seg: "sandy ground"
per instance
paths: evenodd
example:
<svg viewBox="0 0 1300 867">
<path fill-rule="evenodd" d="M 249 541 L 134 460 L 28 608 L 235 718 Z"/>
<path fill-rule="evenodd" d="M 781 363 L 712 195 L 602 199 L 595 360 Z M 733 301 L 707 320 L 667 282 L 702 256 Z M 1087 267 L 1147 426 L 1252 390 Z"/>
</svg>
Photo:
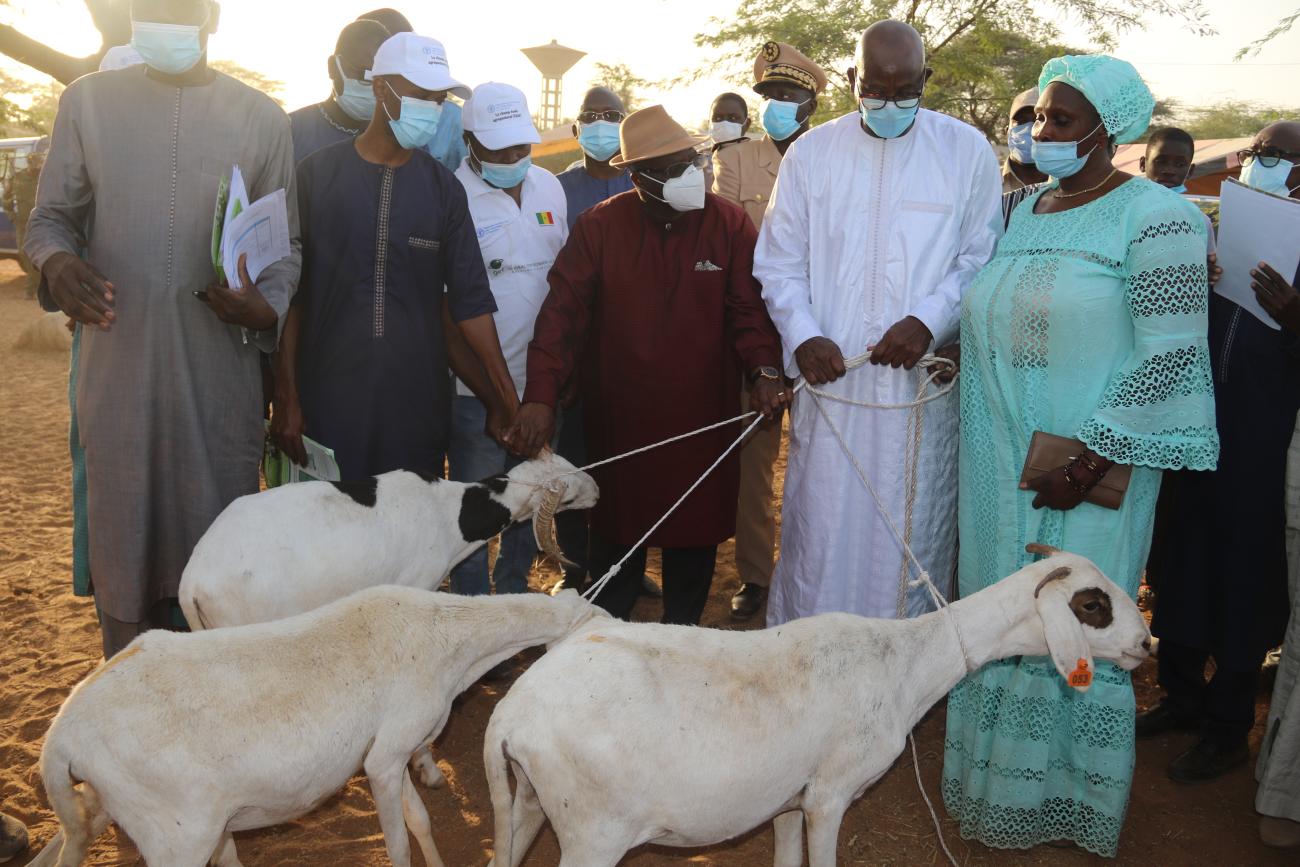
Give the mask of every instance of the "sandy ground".
<svg viewBox="0 0 1300 867">
<path fill-rule="evenodd" d="M 0 261 L 0 807 L 28 823 L 36 849 L 57 829 L 43 794 L 37 767 L 43 735 L 69 690 L 97 665 L 100 649 L 91 601 L 71 596 L 69 470 L 67 452 L 66 355 L 12 349 L 16 335 L 39 315 L 34 303 L 23 300 L 19 273 L 14 263 Z M 1190 739 L 1182 735 L 1140 743 L 1131 805 L 1117 864 L 1295 865 L 1298 856 L 1265 849 L 1257 840 L 1252 771 L 1242 768 L 1215 784 L 1181 788 L 1165 778 L 1162 768 Z M 435 751 L 450 787 L 421 793 L 429 807 L 440 852 L 449 867 L 486 864 L 491 845 L 491 812 L 481 758 L 481 735 L 495 703 L 510 685 L 508 680 L 472 687 L 459 701 Z M 238 837 L 242 858 L 249 867 L 287 864 L 382 865 L 388 862 L 365 778 L 357 777 L 340 794 L 300 821 Z M 943 864 L 931 822 L 917 788 L 908 756 L 847 813 L 840 836 L 841 865 Z M 724 867 L 771 864 L 773 834 L 765 827 L 728 844 L 692 851 L 643 848 L 624 860 L 629 867 L 691 863 Z M 1040 847 L 1027 853 L 997 852 L 960 839 L 956 827 L 944 818 L 943 832 L 961 864 L 1104 864 L 1089 854 Z M 944 716 L 941 704 L 918 727 L 917 740 L 926 787 L 938 806 Z M 726 603 L 737 582 L 731 547 L 723 548 L 705 625 L 732 628 Z M 96 865 L 133 865 L 143 863 L 125 836 L 110 830 L 95 844 L 90 862 Z M 558 847 L 548 828 L 524 862 L 531 867 L 558 864 Z M 1147 663 L 1136 678 L 1140 706 L 1153 700 L 1153 664 Z M 643 619 L 658 619 L 656 603 L 643 599 L 637 613 Z M 558 578 L 553 570 L 533 574 L 535 587 L 548 586 Z M 733 720 L 737 739 L 745 736 L 745 720 Z M 31 853 L 11 863 L 25 864 Z"/>
</svg>

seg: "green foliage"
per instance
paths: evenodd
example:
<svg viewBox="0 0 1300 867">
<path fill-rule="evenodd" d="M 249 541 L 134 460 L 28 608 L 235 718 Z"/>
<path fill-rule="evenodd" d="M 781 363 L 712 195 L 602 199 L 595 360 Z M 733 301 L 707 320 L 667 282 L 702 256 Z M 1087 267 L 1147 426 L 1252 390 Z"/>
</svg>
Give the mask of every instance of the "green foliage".
<svg viewBox="0 0 1300 867">
<path fill-rule="evenodd" d="M 50 134 L 59 98 L 64 86 L 54 82 L 38 83 L 15 78 L 0 72 L 0 136 L 7 137 Z"/>
<path fill-rule="evenodd" d="M 959 118 L 981 130 L 993 142 L 1004 142 L 1008 123 L 1008 109 L 1014 97 L 1022 91 L 1035 85 L 1043 64 L 1053 57 L 1084 51 L 1051 41 L 1036 41 L 1017 32 L 982 22 L 951 42 L 931 63 L 935 71 L 926 91 L 924 103 L 927 107 Z"/>
<path fill-rule="evenodd" d="M 1210 34 L 1201 0 L 1149 0 L 1141 5 L 1121 0 L 1049 0 L 1037 7 L 1000 0 L 783 0 L 741 0 L 735 13 L 727 19 L 712 19 L 715 30 L 695 35 L 696 45 L 712 50 L 713 57 L 684 77 L 687 81 L 718 73 L 741 85 L 751 84 L 752 62 L 762 44 L 776 39 L 796 46 L 825 69 L 831 82 L 812 121 L 817 123 L 852 110 L 856 101 L 848 88 L 846 75 L 862 31 L 873 22 L 890 17 L 913 24 L 926 41 L 929 62 L 936 70 L 925 104 L 951 112 L 1000 140 L 1010 97 L 1033 84 L 1043 60 L 1072 49 L 1057 43 L 1058 32 L 1045 16 L 1071 18 L 1081 23 L 1096 46 L 1111 47 L 1119 34 L 1142 27 L 1147 18 L 1170 18 L 1197 33 Z"/>
<path fill-rule="evenodd" d="M 1257 55 L 1263 47 L 1273 40 L 1289 31 L 1300 19 L 1300 7 L 1292 13 L 1284 17 L 1268 32 L 1262 37 L 1239 50 L 1235 56 L 1235 60 L 1240 60 L 1248 55 Z"/>
<path fill-rule="evenodd" d="M 281 97 L 284 87 L 284 82 L 274 79 L 254 70 L 249 69 L 229 60 L 217 60 L 209 64 L 211 68 L 230 76 L 264 93 L 283 107 L 284 103 Z"/>
<path fill-rule="evenodd" d="M 1173 124 L 1184 129 L 1197 140 L 1223 138 L 1252 137 L 1265 126 L 1275 121 L 1300 119 L 1300 109 L 1262 105 L 1242 100 L 1229 100 L 1199 108 L 1181 109 L 1174 115 Z"/>
<path fill-rule="evenodd" d="M 602 86 L 608 88 L 618 95 L 623 102 L 627 112 L 631 113 L 639 108 L 638 91 L 648 86 L 650 82 L 635 75 L 627 64 L 609 64 L 597 62 L 595 66 L 595 76 L 590 83 L 592 87 Z"/>
</svg>

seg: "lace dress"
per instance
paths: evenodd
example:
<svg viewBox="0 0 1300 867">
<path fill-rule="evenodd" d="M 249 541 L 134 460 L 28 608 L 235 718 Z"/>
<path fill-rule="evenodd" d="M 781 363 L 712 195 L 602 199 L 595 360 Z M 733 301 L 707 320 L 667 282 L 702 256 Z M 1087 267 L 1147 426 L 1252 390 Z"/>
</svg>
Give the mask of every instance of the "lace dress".
<svg viewBox="0 0 1300 867">
<path fill-rule="evenodd" d="M 1039 541 L 1088 557 L 1133 596 L 1147 556 L 1162 468 L 1213 469 L 1218 451 L 1206 330 L 1207 284 L 1204 222 L 1194 207 L 1146 179 L 1132 179 L 1094 202 L 1058 214 L 1034 214 L 1042 189 L 1017 208 L 996 254 L 965 294 L 961 324 L 962 364 L 959 519 L 961 596 L 968 596 L 1029 564 L 1025 543 Z M 1098 659 L 1092 686 L 1085 694 L 1070 689 L 1046 656 L 997 660 L 966 678 L 949 697 L 943 791 L 946 806 L 965 836 L 998 848 L 1024 848 L 1064 838 L 1101 855 L 1114 856 L 1128 799 L 1134 758 L 1134 699 L 1128 673 Z M 1034 430 L 1081 438 L 1097 453 L 1134 468 L 1129 490 L 1118 512 L 1084 504 L 1069 512 L 1031 509 L 1034 493 L 1018 491 L 1018 478 Z"/>
</svg>

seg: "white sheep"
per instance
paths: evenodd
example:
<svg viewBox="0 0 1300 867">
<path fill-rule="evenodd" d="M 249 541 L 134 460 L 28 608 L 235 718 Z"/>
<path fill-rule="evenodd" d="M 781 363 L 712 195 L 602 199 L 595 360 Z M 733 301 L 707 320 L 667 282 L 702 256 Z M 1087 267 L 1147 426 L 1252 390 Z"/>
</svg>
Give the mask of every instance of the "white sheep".
<svg viewBox="0 0 1300 867">
<path fill-rule="evenodd" d="M 535 460 L 519 464 L 506 475 L 472 483 L 459 483 L 400 470 L 353 482 L 306 482 L 279 487 L 236 499 L 217 518 L 196 545 L 179 584 L 179 602 L 192 629 L 197 630 L 269 621 L 302 613 L 368 587 L 387 584 L 433 589 L 440 585 L 452 567 L 511 524 L 532 515 L 539 544 L 551 554 L 556 551 L 552 521 L 556 509 L 585 509 L 593 506 L 599 493 L 593 480 L 560 457 L 549 452 Z"/>
<path fill-rule="evenodd" d="M 150 867 L 201 867 L 211 859 L 220 867 L 239 866 L 232 833 L 287 822 L 307 813 L 339 790 L 361 768 L 368 775 L 389 857 L 396 867 L 410 865 L 409 826 L 429 867 L 442 866 L 432 839 L 429 817 L 407 774 L 406 761 L 417 746 L 435 737 L 444 726 L 454 698 L 491 667 L 528 646 L 554 642 L 591 617 L 606 615 L 573 592 L 471 598 L 400 587 L 379 587 L 284 621 L 188 634 L 152 631 L 138 638 L 75 688 L 49 728 L 40 766 L 47 796 L 63 828 L 32 864 L 71 867 L 81 864 L 91 843 L 113 820 L 134 842 Z"/>
<path fill-rule="evenodd" d="M 774 819 L 776 867 L 796 867 L 803 863 L 803 823 L 807 823 L 811 867 L 835 867 L 838 830 L 846 808 L 889 769 L 921 716 L 967 674 L 966 656 L 974 667 L 1005 656 L 1049 654 L 1063 677 L 1095 656 L 1135 669 L 1148 654 L 1150 635 L 1136 604 L 1087 559 L 1056 552 L 944 611 L 901 622 L 830 613 L 751 633 L 601 620 L 576 631 L 522 675 L 493 713 L 486 731 L 485 760 L 495 818 L 495 867 L 517 866 L 548 816 L 558 836 L 562 867 L 609 867 L 641 843 L 689 847 L 717 844 Z M 508 777 L 512 769 L 518 784 L 512 797 Z"/>
</svg>

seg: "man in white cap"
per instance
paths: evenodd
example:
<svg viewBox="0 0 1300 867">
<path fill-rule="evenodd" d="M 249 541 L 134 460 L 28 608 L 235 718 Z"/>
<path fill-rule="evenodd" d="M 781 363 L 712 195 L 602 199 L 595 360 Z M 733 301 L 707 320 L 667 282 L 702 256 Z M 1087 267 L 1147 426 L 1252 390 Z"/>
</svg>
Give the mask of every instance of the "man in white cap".
<svg viewBox="0 0 1300 867">
<path fill-rule="evenodd" d="M 620 128 L 620 154 L 610 164 L 629 169 L 635 188 L 584 211 L 549 275 L 550 292 L 538 315 L 528 355 L 526 394 L 509 442 L 519 452 L 531 455 L 553 438 L 558 400 L 571 376 L 579 376 L 589 457 L 597 460 L 732 417 L 743 374 L 754 383 L 751 407 L 771 417 L 789 404 L 788 392 L 777 368 L 780 345 L 751 272 L 756 230 L 739 207 L 705 191 L 703 167 L 708 158 L 694 150 L 704 139 L 690 135 L 658 105 L 631 114 Z M 602 495 L 592 514 L 590 568 L 597 580 L 625 555 L 630 558 L 595 599 L 615 616 L 628 617 L 639 593 L 646 547 L 634 548 L 641 537 L 705 471 L 742 430 L 734 424 L 595 471 Z M 713 577 L 717 545 L 734 534 L 740 464 L 734 451 L 649 538 L 646 544 L 663 549 L 664 623 L 698 624 Z"/>
<path fill-rule="evenodd" d="M 308 156 L 298 167 L 298 194 L 304 249 L 303 277 L 286 326 L 277 367 L 272 436 L 291 458 L 303 463 L 302 433 L 334 449 L 344 480 L 354 480 L 401 468 L 440 478 L 450 430 L 451 391 L 448 365 L 488 404 L 493 428 L 508 425 L 519 400 L 500 347 L 492 314 L 496 311 L 462 185 L 424 150 L 441 111 L 430 95 L 447 90 L 468 97 L 470 90 L 450 77 L 440 43 L 411 33 L 399 33 L 383 43 L 375 55 L 372 86 L 377 106 L 368 128 L 356 139 L 330 145 Z"/>
<path fill-rule="evenodd" d="M 540 142 L 524 93 L 509 85 L 491 82 L 478 86 L 464 105 L 463 118 L 468 156 L 454 173 L 467 194 L 470 215 L 497 308 L 494 319 L 516 394 L 522 396 L 525 381 L 527 346 L 532 337 L 534 321 L 548 290 L 546 277 L 568 235 L 565 194 L 554 174 L 531 164 L 531 146 Z M 487 407 L 463 382 L 457 382 L 453 402 L 448 462 L 450 479 L 469 482 L 506 472 L 519 462 L 486 433 Z M 518 524 L 501 534 L 501 543 L 491 578 L 497 593 L 526 592 L 528 574 L 537 550 L 530 526 Z M 451 591 L 472 596 L 489 592 L 488 550 L 484 546 L 451 571 Z"/>
</svg>

